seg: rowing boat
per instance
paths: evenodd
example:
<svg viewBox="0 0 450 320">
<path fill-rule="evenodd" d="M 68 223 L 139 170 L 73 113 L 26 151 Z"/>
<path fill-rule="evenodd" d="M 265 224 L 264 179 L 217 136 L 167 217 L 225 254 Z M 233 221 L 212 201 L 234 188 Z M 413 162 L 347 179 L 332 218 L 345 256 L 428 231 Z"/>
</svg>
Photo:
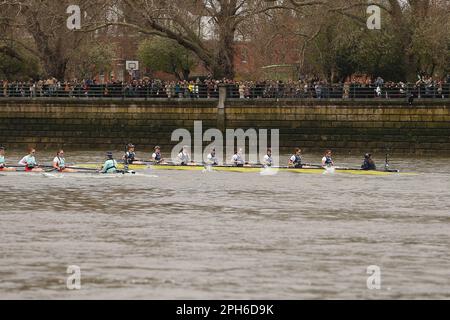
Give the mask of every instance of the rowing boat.
<svg viewBox="0 0 450 320">
<path fill-rule="evenodd" d="M 112 173 L 104 173 L 93 171 L 82 171 L 84 170 L 71 172 L 47 171 L 30 171 L 18 170 L 16 171 L 8 171 L 0 172 L 1 175 L 8 175 L 23 174 L 32 175 L 49 174 L 70 175 L 86 174 L 93 175 L 134 175 L 138 174 L 135 170 L 129 171 L 120 171 Z"/>
<path fill-rule="evenodd" d="M 64 172 L 53 171 L 33 172 L 27 172 L 23 170 L 16 171 L 0 172 L 0 176 L 15 176 L 19 175 L 36 176 L 36 177 L 40 176 L 53 178 L 74 177 L 99 178 L 110 178 L 129 177 L 133 176 L 140 177 L 156 177 L 155 175 L 133 171 L 125 171 L 113 173 L 104 173 L 92 171 L 86 171 Z"/>
<path fill-rule="evenodd" d="M 328 169 L 312 167 L 294 168 L 289 168 L 285 167 L 275 168 L 249 167 L 223 166 L 215 166 L 210 169 L 217 171 L 233 172 L 246 173 L 258 173 L 266 171 L 278 172 L 276 171 L 285 172 L 303 174 L 310 174 L 339 173 L 352 174 L 359 175 L 386 175 L 399 174 L 399 171 L 368 171 L 356 169 L 340 168 L 334 168 Z M 154 165 L 150 168 L 157 170 L 181 170 L 196 171 L 205 170 L 204 166 L 197 165 L 193 166 L 167 165 Z"/>
<path fill-rule="evenodd" d="M 399 174 L 404 175 L 411 175 L 411 173 L 401 173 L 397 170 L 379 170 L 369 171 L 358 169 L 336 167 L 330 168 L 307 167 L 299 168 L 278 167 L 268 168 L 263 168 L 260 166 L 248 166 L 240 167 L 229 165 L 220 165 L 218 166 L 206 167 L 212 171 L 228 172 L 251 173 L 259 173 L 263 171 L 284 172 L 303 174 L 316 174 L 333 173 L 359 175 L 369 175 L 382 176 Z M 162 170 L 196 171 L 201 171 L 205 170 L 205 165 L 186 165 L 164 164 L 149 164 L 135 164 L 129 165 L 129 170 L 141 170 L 145 169 Z M 77 164 L 74 166 L 81 168 L 97 168 L 102 165 L 90 163 L 92 164 Z M 119 164 L 119 169 L 123 169 L 123 164 Z"/>
</svg>

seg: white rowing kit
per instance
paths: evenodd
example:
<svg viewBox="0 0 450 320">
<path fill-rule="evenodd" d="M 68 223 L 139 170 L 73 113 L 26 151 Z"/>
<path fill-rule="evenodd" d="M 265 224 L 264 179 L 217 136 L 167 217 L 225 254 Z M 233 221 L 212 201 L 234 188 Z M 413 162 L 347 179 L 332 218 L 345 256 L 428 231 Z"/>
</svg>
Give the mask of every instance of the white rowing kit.
<svg viewBox="0 0 450 320">
<path fill-rule="evenodd" d="M 181 152 L 178 154 L 178 158 L 180 162 L 186 164 L 190 162 L 190 158 L 189 154 L 184 152 Z"/>
<path fill-rule="evenodd" d="M 211 153 L 207 155 L 207 163 L 210 164 L 217 164 L 219 163 L 217 158 L 214 154 L 213 156 Z"/>
<path fill-rule="evenodd" d="M 267 155 L 265 155 L 264 158 L 264 164 L 268 166 L 272 166 L 273 164 L 273 158 L 271 156 Z"/>
<path fill-rule="evenodd" d="M 244 164 L 244 160 L 243 160 L 241 155 L 238 153 L 236 154 L 234 154 L 231 159 L 231 162 L 235 164 Z"/>
</svg>

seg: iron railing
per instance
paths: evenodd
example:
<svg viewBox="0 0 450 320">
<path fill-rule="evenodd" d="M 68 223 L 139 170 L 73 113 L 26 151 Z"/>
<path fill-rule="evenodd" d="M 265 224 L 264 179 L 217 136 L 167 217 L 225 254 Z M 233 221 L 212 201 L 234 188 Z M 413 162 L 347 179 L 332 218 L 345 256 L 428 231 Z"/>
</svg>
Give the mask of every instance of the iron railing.
<svg viewBox="0 0 450 320">
<path fill-rule="evenodd" d="M 103 84 L 83 85 L 79 84 L 71 85 L 64 84 L 39 86 L 35 84 L 23 83 L 12 83 L 4 84 L 0 83 L 0 98 L 85 98 L 154 99 L 219 99 L 219 86 L 225 86 L 227 98 L 236 99 L 404 99 L 412 96 L 416 99 L 450 99 L 450 83 L 434 84 L 387 84 L 378 86 L 374 85 L 348 84 L 316 84 L 308 85 L 297 83 L 288 83 L 274 82 L 264 83 L 222 84 L 210 85 L 205 83 L 191 84 L 167 84 L 162 83 L 140 84 Z"/>
</svg>

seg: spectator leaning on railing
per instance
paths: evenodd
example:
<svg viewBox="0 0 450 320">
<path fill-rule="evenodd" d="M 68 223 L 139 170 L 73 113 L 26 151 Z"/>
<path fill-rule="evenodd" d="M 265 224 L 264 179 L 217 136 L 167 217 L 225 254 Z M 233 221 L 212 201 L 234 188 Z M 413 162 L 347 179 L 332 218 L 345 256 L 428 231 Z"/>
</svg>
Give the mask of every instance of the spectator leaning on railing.
<svg viewBox="0 0 450 320">
<path fill-rule="evenodd" d="M 226 79 L 217 80 L 212 79 L 185 81 L 168 81 L 146 78 L 128 82 L 112 81 L 105 83 L 99 83 L 91 79 L 75 80 L 62 82 L 52 77 L 42 80 L 28 82 L 0 80 L 0 97 L 31 98 L 49 97 L 100 98 L 188 98 L 192 99 L 209 98 L 217 99 L 219 95 L 219 87 L 225 84 L 228 98 L 241 99 L 262 99 L 266 98 L 277 99 L 281 98 L 304 99 L 337 99 L 406 98 L 412 94 L 417 98 L 431 98 L 448 99 L 450 92 L 450 75 L 440 80 L 422 76 L 414 84 L 387 82 L 378 76 L 373 82 L 369 79 L 362 82 L 355 79 L 342 83 L 330 84 L 316 76 L 309 79 L 282 81 L 273 80 L 253 81 L 237 81 Z"/>
</svg>

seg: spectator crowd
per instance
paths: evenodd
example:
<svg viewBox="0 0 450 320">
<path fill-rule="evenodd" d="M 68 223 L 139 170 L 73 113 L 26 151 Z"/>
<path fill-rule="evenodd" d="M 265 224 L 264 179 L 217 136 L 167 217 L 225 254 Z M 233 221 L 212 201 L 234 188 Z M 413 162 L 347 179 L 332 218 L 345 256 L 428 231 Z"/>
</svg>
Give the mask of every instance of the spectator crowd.
<svg viewBox="0 0 450 320">
<path fill-rule="evenodd" d="M 311 78 L 307 80 L 289 81 L 266 80 L 262 81 L 240 81 L 224 79 L 220 80 L 206 79 L 202 80 L 198 79 L 189 81 L 164 81 L 157 79 L 146 78 L 129 82 L 113 81 L 106 83 L 98 83 L 94 80 L 70 81 L 59 81 L 53 77 L 45 80 L 22 82 L 16 81 L 10 82 L 0 79 L 0 97 L 74 97 L 149 98 L 219 98 L 219 86 L 226 86 L 227 98 L 254 99 L 267 98 L 334 99 L 404 98 L 410 96 L 418 98 L 436 98 L 441 99 L 450 98 L 450 74 L 444 79 L 434 79 L 430 77 L 420 76 L 416 83 L 395 82 L 385 81 L 380 77 L 363 81 L 356 79 L 352 79 L 343 83 L 335 83 L 331 84 L 324 80 Z"/>
</svg>

